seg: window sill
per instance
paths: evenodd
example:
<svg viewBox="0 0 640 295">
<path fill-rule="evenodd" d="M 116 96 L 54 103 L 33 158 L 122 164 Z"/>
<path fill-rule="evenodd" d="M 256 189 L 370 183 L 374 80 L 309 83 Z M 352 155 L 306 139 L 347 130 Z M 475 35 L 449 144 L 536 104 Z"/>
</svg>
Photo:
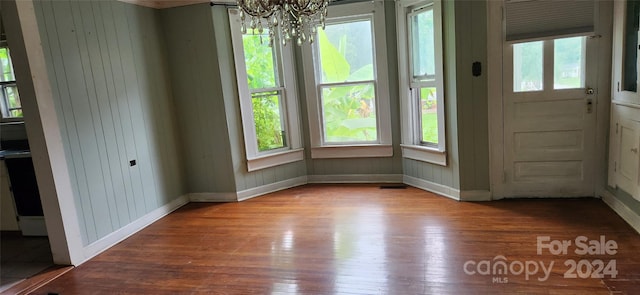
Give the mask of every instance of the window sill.
<svg viewBox="0 0 640 295">
<path fill-rule="evenodd" d="M 5 124 L 23 124 L 24 122 L 24 118 L 22 117 L 18 118 L 4 118 L 0 119 L 0 123 Z"/>
<path fill-rule="evenodd" d="M 304 149 L 300 148 L 301 149 L 288 150 L 260 156 L 253 158 L 247 159 L 247 163 L 248 171 L 250 172 L 259 170 L 280 165 L 294 162 L 299 161 L 304 159 Z"/>
<path fill-rule="evenodd" d="M 380 157 L 393 157 L 393 149 L 392 145 L 372 144 L 374 145 L 350 145 L 346 146 L 338 145 L 333 145 L 311 148 L 311 158 L 357 158 Z"/>
<path fill-rule="evenodd" d="M 447 166 L 447 156 L 446 151 L 442 151 L 432 148 L 416 145 L 405 145 L 403 144 L 401 145 L 403 157 L 419 161 L 435 164 L 443 166 Z"/>
</svg>

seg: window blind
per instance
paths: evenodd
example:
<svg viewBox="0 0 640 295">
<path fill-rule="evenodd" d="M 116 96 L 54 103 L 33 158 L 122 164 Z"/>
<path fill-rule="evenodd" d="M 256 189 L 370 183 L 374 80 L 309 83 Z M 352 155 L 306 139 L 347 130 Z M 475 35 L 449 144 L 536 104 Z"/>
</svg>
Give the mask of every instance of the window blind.
<svg viewBox="0 0 640 295">
<path fill-rule="evenodd" d="M 595 0 L 507 0 L 505 4 L 506 30 L 506 41 L 512 41 L 538 39 L 542 39 L 556 36 L 580 34 L 589 34 L 594 32 L 595 4 Z"/>
</svg>

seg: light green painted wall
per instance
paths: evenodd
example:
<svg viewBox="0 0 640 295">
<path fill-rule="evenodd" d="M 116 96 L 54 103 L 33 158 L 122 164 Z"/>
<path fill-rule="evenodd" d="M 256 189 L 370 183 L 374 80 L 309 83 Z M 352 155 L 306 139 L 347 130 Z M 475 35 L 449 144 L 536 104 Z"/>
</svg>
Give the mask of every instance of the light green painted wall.
<svg viewBox="0 0 640 295">
<path fill-rule="evenodd" d="M 227 7 L 220 5 L 212 7 L 205 3 L 162 10 L 163 29 L 166 33 L 166 45 L 168 49 L 174 97 L 179 120 L 180 132 L 184 154 L 186 180 L 189 193 L 233 193 L 306 175 L 306 165 L 305 160 L 252 172 L 247 172 L 247 167 L 236 78 Z"/>
<path fill-rule="evenodd" d="M 455 80 L 457 107 L 457 129 L 459 152 L 460 190 L 483 190 L 488 191 L 490 187 L 489 156 L 488 111 L 487 72 L 487 6 L 487 1 L 455 1 L 455 10 L 456 70 Z M 477 61 L 482 63 L 482 74 L 476 78 L 472 74 L 472 63 Z"/>
<path fill-rule="evenodd" d="M 59 123 L 84 245 L 91 244 L 181 196 L 185 193 L 177 132 L 165 49 L 158 11 L 116 1 L 33 1 L 46 62 L 47 70 Z M 129 160 L 136 160 L 137 165 L 129 167 Z"/>
<path fill-rule="evenodd" d="M 173 93 L 183 153 L 181 157 L 185 163 L 185 173 L 188 192 L 192 193 L 215 192 L 235 192 L 235 182 L 232 172 L 232 152 L 228 131 L 229 127 L 226 120 L 223 87 L 229 87 L 222 83 L 219 60 L 216 55 L 216 45 L 211 7 L 207 3 L 161 10 L 162 28 L 165 34 Z"/>
</svg>

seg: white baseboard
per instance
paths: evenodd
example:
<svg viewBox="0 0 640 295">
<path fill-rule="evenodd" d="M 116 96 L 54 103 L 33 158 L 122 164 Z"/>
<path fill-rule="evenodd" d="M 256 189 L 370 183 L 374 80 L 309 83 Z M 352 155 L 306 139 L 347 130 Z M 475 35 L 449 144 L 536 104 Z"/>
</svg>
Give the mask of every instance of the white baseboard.
<svg viewBox="0 0 640 295">
<path fill-rule="evenodd" d="M 461 200 L 460 195 L 460 190 L 453 188 L 440 184 L 421 179 L 406 175 L 403 175 L 403 182 L 408 185 L 412 186 L 428 191 L 459 201 Z"/>
<path fill-rule="evenodd" d="M 190 202 L 237 202 L 238 198 L 237 193 L 229 192 L 227 193 L 191 193 L 187 194 L 188 198 L 189 198 Z"/>
<path fill-rule="evenodd" d="M 403 174 L 349 174 L 347 175 L 308 175 L 308 183 L 403 183 Z"/>
<path fill-rule="evenodd" d="M 463 201 L 491 201 L 492 199 L 492 195 L 490 191 L 486 190 L 462 190 L 464 191 L 460 191 L 460 200 Z"/>
<path fill-rule="evenodd" d="M 97 255 L 132 235 L 150 225 L 159 219 L 188 203 L 190 198 L 186 195 L 183 195 L 168 203 L 154 210 L 140 218 L 89 245 L 84 247 L 83 252 L 84 256 L 84 260 L 76 265 L 76 266 L 81 264 Z"/>
<path fill-rule="evenodd" d="M 243 201 L 252 198 L 267 194 L 273 192 L 282 190 L 301 185 L 307 184 L 308 180 L 307 176 L 301 176 L 294 178 L 285 180 L 257 187 L 244 190 L 237 192 L 237 201 Z"/>
<path fill-rule="evenodd" d="M 617 197 L 608 191 L 602 191 L 601 194 L 603 201 L 608 205 L 633 228 L 640 234 L 640 216 L 632 210 L 626 205 L 623 202 L 619 201 Z"/>
</svg>

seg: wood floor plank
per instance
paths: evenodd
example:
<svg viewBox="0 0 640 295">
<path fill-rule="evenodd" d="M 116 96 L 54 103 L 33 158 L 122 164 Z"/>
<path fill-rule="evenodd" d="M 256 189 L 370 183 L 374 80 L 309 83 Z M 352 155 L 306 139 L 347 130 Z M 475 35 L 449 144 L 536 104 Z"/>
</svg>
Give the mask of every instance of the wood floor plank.
<svg viewBox="0 0 640 295">
<path fill-rule="evenodd" d="M 365 294 L 640 294 L 640 236 L 599 199 L 530 200 L 509 200 L 479 203 L 458 202 L 413 188 L 388 190 L 369 185 L 306 185 L 238 203 L 191 203 L 158 221 L 98 256 L 35 291 L 34 294 Z M 570 245 L 566 255 L 553 255 L 547 250 L 537 255 L 537 236 L 548 236 L 553 240 L 575 241 L 580 235 L 596 241 L 602 235 L 618 245 L 616 255 L 579 255 L 575 253 L 576 245 Z M 564 278 L 569 268 L 564 262 L 570 259 L 575 261 L 616 260 L 616 278 Z M 503 259 L 514 268 L 507 274 L 497 275 L 491 266 Z M 532 274 L 518 273 L 518 261 L 530 268 Z M 547 278 L 540 268 L 552 264 Z M 594 270 L 584 265 L 583 274 Z M 533 262 L 539 270 L 533 273 Z"/>
</svg>

